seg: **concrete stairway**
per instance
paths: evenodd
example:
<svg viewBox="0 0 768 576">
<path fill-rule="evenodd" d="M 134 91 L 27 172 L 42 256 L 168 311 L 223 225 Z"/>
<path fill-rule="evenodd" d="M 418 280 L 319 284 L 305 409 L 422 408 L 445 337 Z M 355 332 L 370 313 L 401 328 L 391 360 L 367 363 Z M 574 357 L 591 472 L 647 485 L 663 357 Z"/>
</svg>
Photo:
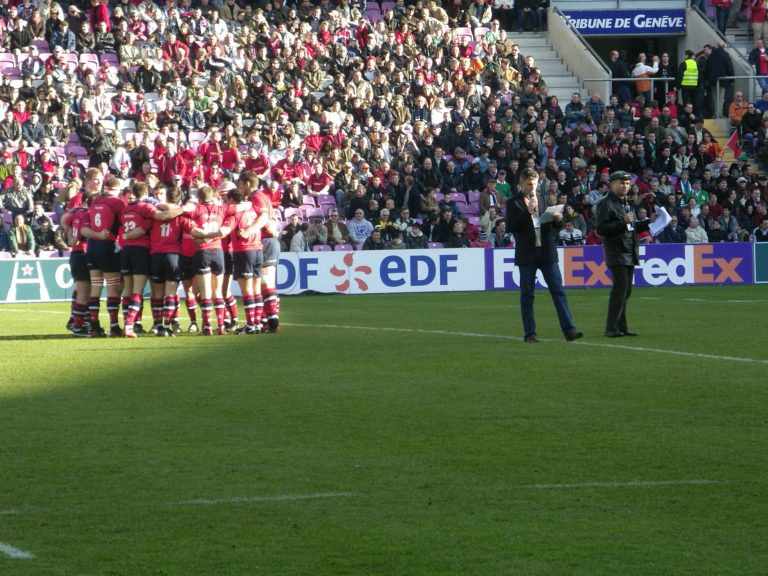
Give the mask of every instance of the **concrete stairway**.
<svg viewBox="0 0 768 576">
<path fill-rule="evenodd" d="M 551 46 L 546 32 L 540 33 L 526 32 L 522 33 L 514 32 L 508 35 L 519 45 L 521 54 L 525 56 L 533 55 L 535 65 L 540 68 L 544 80 L 549 88 L 549 94 L 557 97 L 560 105 L 563 109 L 570 100 L 571 94 L 575 91 L 580 91 L 578 78 L 571 72 L 560 56 Z"/>
<path fill-rule="evenodd" d="M 731 135 L 728 120 L 706 119 L 704 121 L 704 128 L 710 132 L 723 149 L 723 161 L 729 164 L 735 161 L 735 158 L 732 150 L 726 146 L 726 144 Z"/>
<path fill-rule="evenodd" d="M 721 146 L 723 150 L 723 160 L 726 164 L 730 164 L 736 160 L 732 150 L 726 146 L 731 134 L 729 123 L 727 119 L 704 119 L 704 128 L 711 132 L 715 139 Z M 766 173 L 766 169 L 754 157 L 750 157 L 749 163 L 752 165 L 753 173 L 760 174 Z"/>
</svg>

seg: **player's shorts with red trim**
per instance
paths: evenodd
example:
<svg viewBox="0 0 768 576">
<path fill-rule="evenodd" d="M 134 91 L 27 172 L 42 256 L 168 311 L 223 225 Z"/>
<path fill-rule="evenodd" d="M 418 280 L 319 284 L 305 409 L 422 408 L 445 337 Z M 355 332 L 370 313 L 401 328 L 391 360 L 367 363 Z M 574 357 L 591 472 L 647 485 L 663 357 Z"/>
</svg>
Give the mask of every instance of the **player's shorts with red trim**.
<svg viewBox="0 0 768 576">
<path fill-rule="evenodd" d="M 261 250 L 247 250 L 233 253 L 234 267 L 234 277 L 237 281 L 242 278 L 260 278 L 263 265 L 263 255 Z"/>
<path fill-rule="evenodd" d="M 90 276 L 88 266 L 86 253 L 83 251 L 73 251 L 70 255 L 69 260 L 71 276 L 75 282 L 80 281 L 90 281 Z"/>
<path fill-rule="evenodd" d="M 172 282 L 179 282 L 181 279 L 181 256 L 177 253 L 156 253 L 151 255 L 151 277 L 153 281 L 157 283 Z"/>
<path fill-rule="evenodd" d="M 100 240 L 88 239 L 87 262 L 89 270 L 97 270 L 109 273 L 120 272 L 121 268 L 121 260 L 120 253 L 115 241 L 109 240 Z"/>
<path fill-rule="evenodd" d="M 151 269 L 151 262 L 150 251 L 148 247 L 133 245 L 128 246 L 124 246 L 121 252 L 121 273 L 124 275 L 138 275 L 149 276 Z"/>
<path fill-rule="evenodd" d="M 199 250 L 195 253 L 194 268 L 196 274 L 206 274 L 211 273 L 215 275 L 223 274 L 225 267 L 224 254 L 223 249 L 211 249 Z"/>
<path fill-rule="evenodd" d="M 268 237 L 262 239 L 263 246 L 262 250 L 263 254 L 263 267 L 276 266 L 279 260 L 280 254 L 280 244 L 278 238 Z"/>
<path fill-rule="evenodd" d="M 196 274 L 195 263 L 195 256 L 190 256 L 182 255 L 181 260 L 181 276 L 183 280 L 193 280 Z"/>
</svg>

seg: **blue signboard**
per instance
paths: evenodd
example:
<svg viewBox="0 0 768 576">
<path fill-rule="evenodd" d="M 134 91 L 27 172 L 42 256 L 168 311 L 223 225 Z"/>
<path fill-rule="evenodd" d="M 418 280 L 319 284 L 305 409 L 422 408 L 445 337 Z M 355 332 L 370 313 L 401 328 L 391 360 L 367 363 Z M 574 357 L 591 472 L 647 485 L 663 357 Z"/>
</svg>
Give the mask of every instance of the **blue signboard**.
<svg viewBox="0 0 768 576">
<path fill-rule="evenodd" d="M 686 13 L 684 9 L 674 9 L 660 10 L 602 10 L 598 11 L 580 10 L 572 10 L 564 11 L 565 16 L 583 36 L 608 35 L 681 35 L 686 33 Z"/>
</svg>

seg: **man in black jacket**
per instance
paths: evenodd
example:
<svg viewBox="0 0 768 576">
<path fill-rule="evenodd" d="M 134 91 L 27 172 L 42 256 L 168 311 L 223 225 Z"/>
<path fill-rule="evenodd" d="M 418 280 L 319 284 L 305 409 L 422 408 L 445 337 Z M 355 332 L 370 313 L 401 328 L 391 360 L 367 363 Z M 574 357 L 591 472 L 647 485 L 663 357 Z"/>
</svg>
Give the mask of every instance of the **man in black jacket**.
<svg viewBox="0 0 768 576">
<path fill-rule="evenodd" d="M 522 192 L 512 197 L 507 204 L 507 229 L 514 234 L 516 245 L 515 259 L 520 271 L 520 286 L 521 312 L 524 329 L 524 341 L 530 343 L 540 342 L 536 332 L 534 313 L 534 302 L 536 275 L 538 270 L 542 272 L 555 306 L 563 333 L 568 341 L 573 341 L 584 335 L 574 326 L 566 295 L 562 287 L 562 279 L 558 264 L 558 256 L 556 246 L 556 237 L 561 225 L 562 215 L 556 215 L 552 222 L 540 223 L 537 189 L 539 177 L 535 169 L 525 168 L 521 174 L 520 183 Z"/>
<path fill-rule="evenodd" d="M 605 337 L 638 336 L 627 328 L 626 313 L 627 301 L 631 295 L 634 267 L 639 264 L 637 233 L 648 230 L 650 221 L 638 222 L 627 200 L 627 195 L 631 185 L 631 174 L 618 170 L 610 175 L 611 190 L 597 206 L 597 233 L 603 237 L 603 246 L 606 264 L 611 270 L 613 281 L 612 289 L 610 295 Z"/>
</svg>

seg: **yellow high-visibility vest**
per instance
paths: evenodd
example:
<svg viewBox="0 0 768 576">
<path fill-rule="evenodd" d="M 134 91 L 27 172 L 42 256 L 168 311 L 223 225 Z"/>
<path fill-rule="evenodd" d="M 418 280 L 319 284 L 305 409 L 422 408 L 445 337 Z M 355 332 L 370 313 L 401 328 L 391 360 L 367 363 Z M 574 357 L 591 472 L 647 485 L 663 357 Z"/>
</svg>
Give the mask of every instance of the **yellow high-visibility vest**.
<svg viewBox="0 0 768 576">
<path fill-rule="evenodd" d="M 698 84 L 698 65 L 694 59 L 685 59 L 686 68 L 683 73 L 683 77 L 681 83 L 681 87 L 696 87 Z"/>
</svg>

